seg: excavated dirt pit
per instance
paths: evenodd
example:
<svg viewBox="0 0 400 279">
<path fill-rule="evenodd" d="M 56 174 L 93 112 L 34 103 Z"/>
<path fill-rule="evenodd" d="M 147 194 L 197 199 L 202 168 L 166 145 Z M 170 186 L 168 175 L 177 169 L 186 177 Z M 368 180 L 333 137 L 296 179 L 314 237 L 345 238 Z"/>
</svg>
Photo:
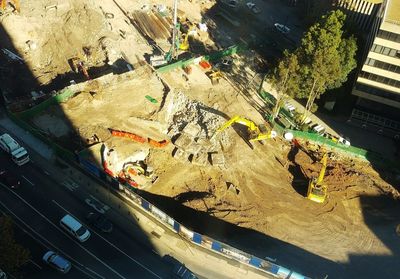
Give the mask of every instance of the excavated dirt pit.
<svg viewBox="0 0 400 279">
<path fill-rule="evenodd" d="M 179 69 L 158 76 L 147 66 L 136 65 L 135 70 L 121 75 L 110 75 L 69 87 L 77 94 L 59 106 L 53 106 L 30 121 L 36 127 L 71 150 L 84 150 L 94 136 L 117 154 L 116 161 L 132 160 L 135 155 L 146 154 L 145 163 L 152 167 L 158 178 L 154 184 L 145 188 L 143 195 L 162 209 L 196 231 L 204 233 L 262 257 L 277 257 L 277 263 L 290 266 L 309 275 L 320 275 L 330 268 L 320 263 L 330 262 L 342 263 L 344 267 L 359 257 L 358 267 L 361 271 L 366 264 L 361 257 L 399 257 L 400 239 L 395 233 L 400 217 L 398 202 L 398 191 L 386 181 L 395 181 L 393 174 L 358 159 L 350 158 L 305 142 L 300 143 L 306 152 L 300 149 L 293 153 L 291 144 L 279 138 L 253 143 L 247 141 L 247 128 L 238 123 L 218 134 L 216 129 L 232 116 L 241 115 L 260 125 L 264 121 L 259 111 L 263 104 L 255 92 L 256 87 L 247 63 L 252 57 L 235 57 L 242 65 L 235 69 L 245 73 L 240 80 L 221 79 L 219 84 L 213 86 L 203 70 L 195 65 L 190 76 Z M 103 64 L 106 56 L 112 62 L 126 54 L 131 65 L 143 61 L 143 54 L 152 50 L 132 26 L 126 24 L 124 16 L 111 2 L 105 1 L 101 9 L 93 4 L 84 5 L 78 1 L 69 1 L 59 7 L 58 12 L 43 30 L 37 27 L 45 25 L 37 14 L 44 12 L 32 4 L 31 14 L 17 20 L 12 16 L 2 22 L 9 34 L 13 34 L 16 47 L 25 57 L 37 79 L 43 84 L 68 71 L 67 59 L 89 45 L 93 51 L 93 65 Z M 321 167 L 318 162 L 327 150 L 329 157 L 325 182 L 328 186 L 328 198 L 324 204 L 318 204 L 304 198 L 309 177 L 317 176 Z M 109 129 L 124 131 L 159 141 L 168 140 L 169 144 L 162 148 L 156 148 L 147 143 L 139 144 L 128 139 L 112 137 Z M 100 166 L 101 148 L 95 145 L 88 150 Z M 35 42 L 38 47 L 25 49 L 27 39 Z M 115 14 L 113 19 L 106 18 L 102 10 Z M 130 2 L 132 9 L 138 9 L 143 4 Z M 121 1 L 129 8 L 128 1 Z M 22 26 L 30 26 L 26 31 Z M 98 40 L 106 36 L 107 40 Z"/>
</svg>

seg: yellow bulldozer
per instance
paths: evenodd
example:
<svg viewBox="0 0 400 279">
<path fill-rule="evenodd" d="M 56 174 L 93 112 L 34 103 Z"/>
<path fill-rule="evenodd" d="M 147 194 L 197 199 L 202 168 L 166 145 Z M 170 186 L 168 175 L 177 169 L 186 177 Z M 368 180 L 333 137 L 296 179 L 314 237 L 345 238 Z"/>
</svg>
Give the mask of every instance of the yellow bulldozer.
<svg viewBox="0 0 400 279">
<path fill-rule="evenodd" d="M 324 184 L 323 181 L 325 175 L 327 164 L 327 153 L 325 153 L 322 158 L 320 162 L 322 163 L 322 167 L 318 177 L 316 178 L 311 178 L 309 182 L 307 194 L 307 198 L 313 201 L 318 203 L 322 203 L 325 201 L 327 194 L 327 185 Z"/>
<path fill-rule="evenodd" d="M 220 127 L 220 128 L 217 129 L 217 133 L 221 132 L 235 123 L 238 123 L 247 126 L 250 136 L 249 141 L 260 141 L 262 140 L 276 137 L 277 133 L 273 130 L 268 130 L 265 126 L 261 127 L 259 127 L 252 121 L 245 118 L 241 116 L 234 116 Z"/>
</svg>

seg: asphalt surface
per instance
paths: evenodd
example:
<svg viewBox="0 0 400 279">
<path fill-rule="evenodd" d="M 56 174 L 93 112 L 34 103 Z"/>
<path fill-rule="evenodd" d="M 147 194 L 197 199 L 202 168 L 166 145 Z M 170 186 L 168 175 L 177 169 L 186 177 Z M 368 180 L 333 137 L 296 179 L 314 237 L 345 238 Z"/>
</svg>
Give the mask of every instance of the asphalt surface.
<svg viewBox="0 0 400 279">
<path fill-rule="evenodd" d="M 85 278 L 172 278 L 172 267 L 141 242 L 131 238 L 121 229 L 115 225 L 113 231 L 109 234 L 100 232 L 86 223 L 85 216 L 94 209 L 90 206 L 74 197 L 65 187 L 58 185 L 56 181 L 47 175 L 45 170 L 31 162 L 23 166 L 17 167 L 7 156 L 0 156 L 0 166 L 6 169 L 14 175 L 21 181 L 20 189 L 11 189 L 4 184 L 0 184 L 0 212 L 12 217 L 16 225 L 17 239 L 32 252 L 32 260 L 25 268 L 25 273 L 30 275 L 25 278 Z M 72 214 L 90 229 L 91 236 L 86 242 L 81 243 L 66 232 L 59 226 L 59 220 L 66 214 Z M 44 253 L 49 250 L 56 251 L 74 264 L 71 270 L 67 275 L 61 274 L 47 266 L 41 259 Z"/>
</svg>

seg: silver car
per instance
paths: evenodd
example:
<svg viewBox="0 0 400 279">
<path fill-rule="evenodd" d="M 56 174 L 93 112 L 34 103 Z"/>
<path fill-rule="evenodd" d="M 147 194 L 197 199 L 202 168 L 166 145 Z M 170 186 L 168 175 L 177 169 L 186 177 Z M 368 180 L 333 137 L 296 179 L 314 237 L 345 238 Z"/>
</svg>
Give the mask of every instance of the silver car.
<svg viewBox="0 0 400 279">
<path fill-rule="evenodd" d="M 45 262 L 52 267 L 63 273 L 67 273 L 71 268 L 71 263 L 67 260 L 53 251 L 48 251 L 43 257 L 43 261 Z"/>
</svg>

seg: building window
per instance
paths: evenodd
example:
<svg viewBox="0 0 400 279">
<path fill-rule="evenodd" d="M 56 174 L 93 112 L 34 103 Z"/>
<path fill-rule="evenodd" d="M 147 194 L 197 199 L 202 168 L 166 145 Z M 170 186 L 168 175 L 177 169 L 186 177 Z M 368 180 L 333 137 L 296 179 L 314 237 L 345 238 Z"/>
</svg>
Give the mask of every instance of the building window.
<svg viewBox="0 0 400 279">
<path fill-rule="evenodd" d="M 362 71 L 359 76 L 363 78 L 365 78 L 369 80 L 374 81 L 388 85 L 395 87 L 400 87 L 400 81 L 388 78 L 378 75 Z"/>
<path fill-rule="evenodd" d="M 392 93 L 388 91 L 387 91 L 377 88 L 365 84 L 359 83 L 357 83 L 355 88 L 358 90 L 369 94 L 378 96 L 395 101 L 400 102 L 400 94 L 396 93 Z"/>
<path fill-rule="evenodd" d="M 395 42 L 400 43 L 400 34 L 398 34 L 391 32 L 383 30 L 379 30 L 377 37 L 388 40 Z"/>
<path fill-rule="evenodd" d="M 370 58 L 367 58 L 365 65 L 366 65 L 378 68 L 392 72 L 396 73 L 400 73 L 400 66 L 398 66 L 384 62 Z"/>
<path fill-rule="evenodd" d="M 371 51 L 377 53 L 382 54 L 387 56 L 400 58 L 400 51 L 398 50 L 387 47 L 381 46 L 382 45 L 373 44 L 371 48 Z"/>
</svg>

